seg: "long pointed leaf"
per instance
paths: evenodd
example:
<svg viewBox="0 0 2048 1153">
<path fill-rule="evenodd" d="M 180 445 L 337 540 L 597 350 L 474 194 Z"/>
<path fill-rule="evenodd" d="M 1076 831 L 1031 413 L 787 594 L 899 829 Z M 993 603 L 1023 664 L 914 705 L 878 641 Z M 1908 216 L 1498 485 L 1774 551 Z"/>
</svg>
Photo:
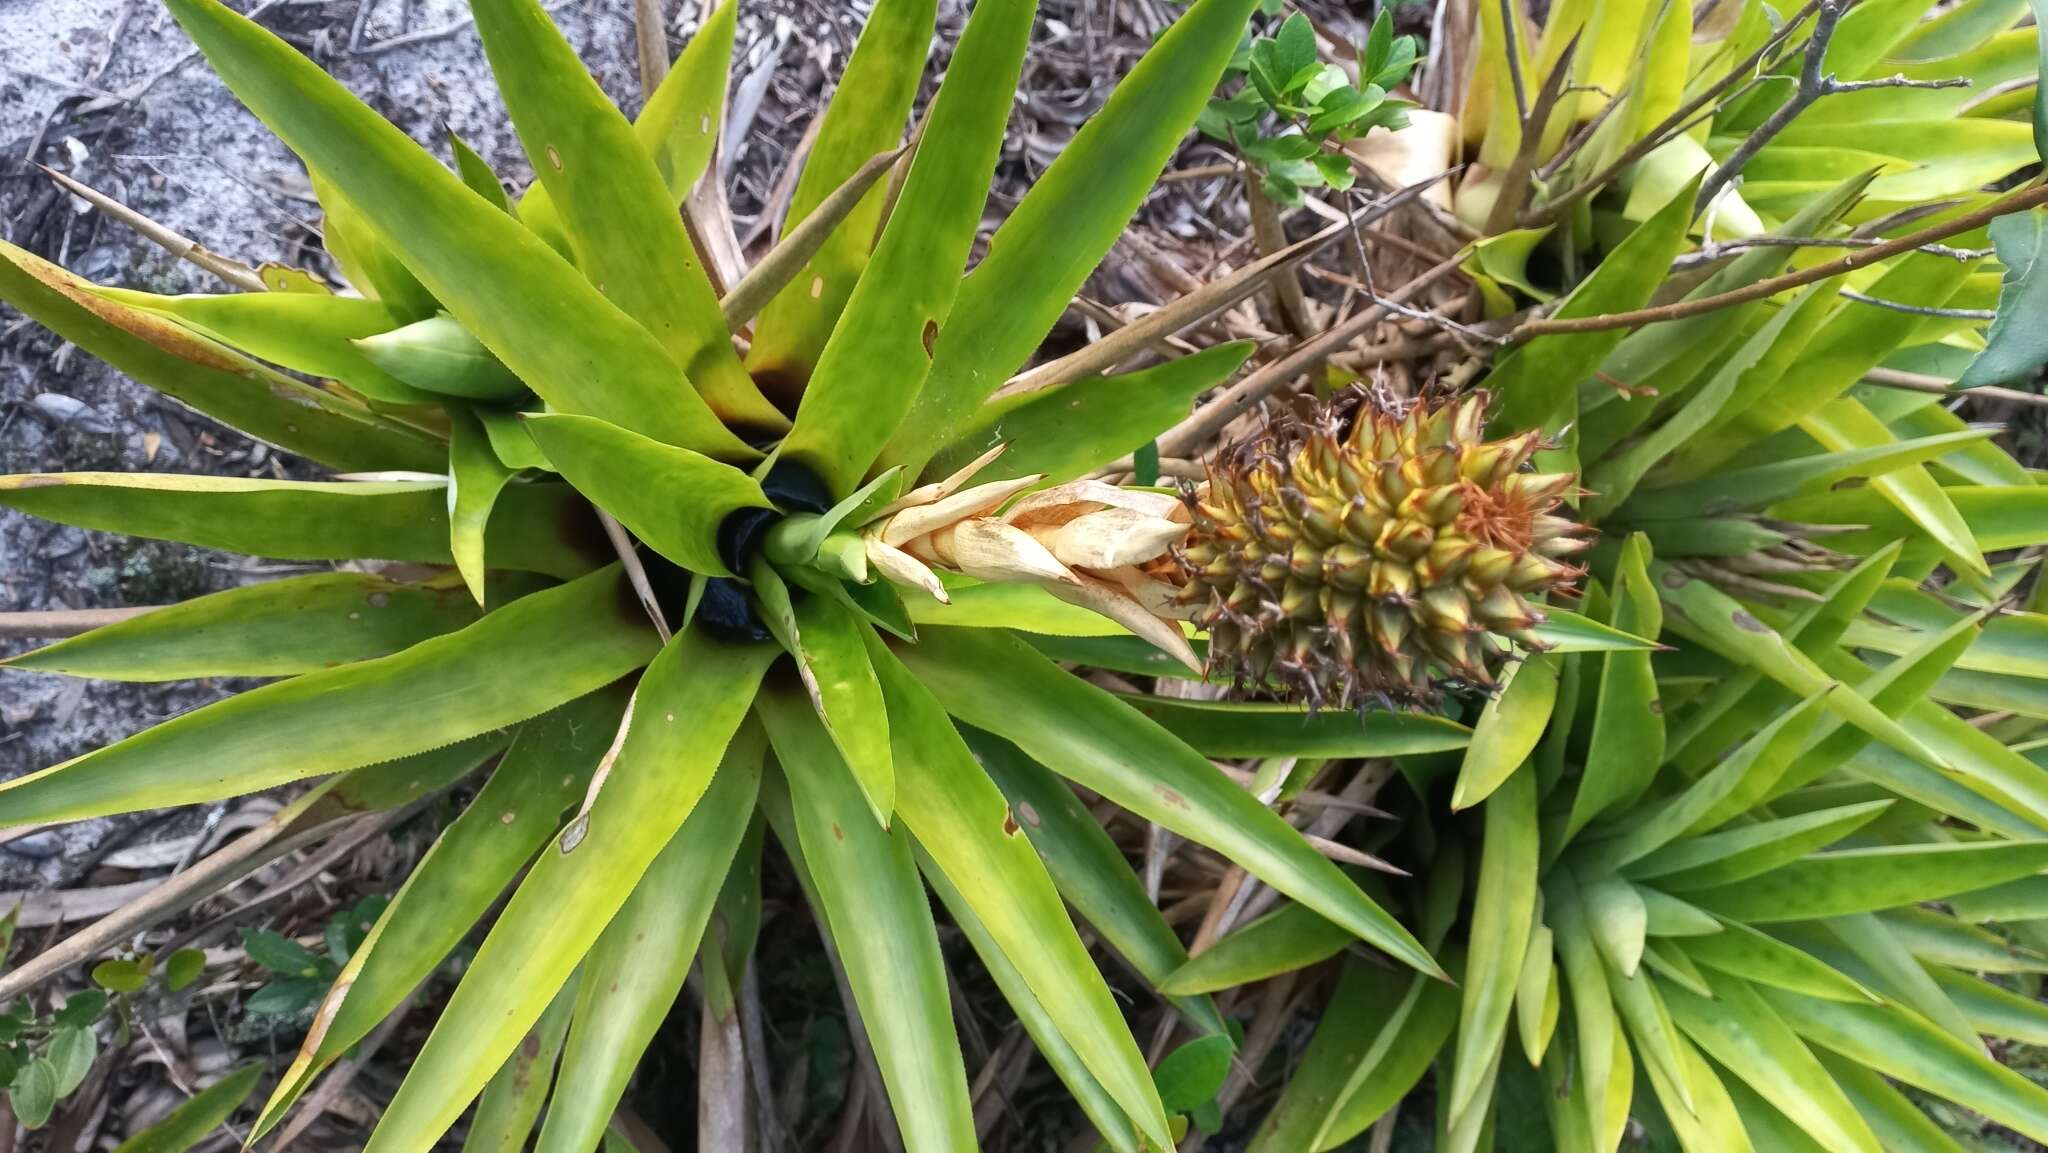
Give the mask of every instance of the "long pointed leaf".
<svg viewBox="0 0 2048 1153">
<path fill-rule="evenodd" d="M 578 581 L 521 599 L 461 631 L 433 638 L 395 655 L 270 684 L 188 713 L 85 756 L 0 784 L 0 825 L 70 819 L 219 798 L 427 750 L 526 719 L 615 680 L 651 659 L 655 640 L 617 569 L 607 569 Z"/>
<path fill-rule="evenodd" d="M 685 373 L 713 412 L 728 423 L 781 429 L 784 419 L 757 391 L 732 348 L 709 276 L 699 261 L 652 154 L 602 90 L 536 0 L 472 0 L 471 9 L 510 118 L 566 232 L 580 271 L 610 300 L 654 336 Z"/>
<path fill-rule="evenodd" d="M 883 1078 L 906 1149 L 911 1153 L 972 1148 L 976 1144 L 964 1066 L 949 1007 L 946 976 L 929 903 L 918 875 L 905 822 L 886 832 L 878 826 L 852 775 L 794 686 L 764 693 L 758 706 L 786 775 L 797 844 L 789 847 L 810 879 L 826 928 L 841 960 Z M 792 831 L 778 826 L 778 837 Z"/>
<path fill-rule="evenodd" d="M 650 665 L 637 688 L 618 755 L 589 808 L 550 844 L 511 898 L 446 1007 L 369 1142 L 366 1153 L 424 1148 L 439 1138 L 581 961 L 660 850 L 673 838 L 717 772 L 752 773 L 759 764 L 758 740 L 735 736 L 760 677 L 775 653 L 773 646 L 730 646 L 687 631 L 677 636 Z"/>
<path fill-rule="evenodd" d="M 1187 746 L 1104 691 L 1058 668 L 1019 640 L 982 631 L 930 627 L 916 643 L 895 650 L 954 716 L 1010 739 L 1037 760 L 1135 813 L 1218 850 L 1270 885 L 1427 974 L 1441 973 L 1420 943 L 1281 820 Z"/>
<path fill-rule="evenodd" d="M 537 1153 L 584 1153 L 598 1140 L 623 1096 L 641 1055 L 676 1001 L 705 931 L 720 886 L 748 829 L 759 788 L 759 772 L 721 772 L 715 775 L 693 812 L 649 866 L 586 958 L 574 1021 L 563 1056 L 560 1077 L 536 1146 Z"/>
<path fill-rule="evenodd" d="M 950 322 L 941 328 L 924 389 L 883 459 L 917 473 L 930 455 L 962 431 L 978 406 L 1036 348 L 1136 211 L 1207 100 L 1244 31 L 1253 0 L 1199 0 L 1166 31 L 1014 209 L 991 242 L 990 253 L 961 286 Z"/>
<path fill-rule="evenodd" d="M 695 392 L 683 386 L 682 374 L 656 339 L 603 296 L 538 237 L 469 189 L 421 148 L 283 41 L 215 0 L 167 0 L 172 13 L 239 98 L 371 222 L 374 231 L 448 310 L 535 391 L 559 409 L 622 421 L 670 443 L 736 459 L 750 459 L 754 452 L 722 425 Z"/>
<path fill-rule="evenodd" d="M 936 342 L 949 327 L 951 310 L 987 195 L 1030 31 L 1036 0 L 987 0 L 975 6 L 932 107 L 904 186 L 874 253 L 821 355 L 783 449 L 789 458 L 815 466 L 836 498 L 853 492 L 910 409 L 934 360 Z"/>
</svg>

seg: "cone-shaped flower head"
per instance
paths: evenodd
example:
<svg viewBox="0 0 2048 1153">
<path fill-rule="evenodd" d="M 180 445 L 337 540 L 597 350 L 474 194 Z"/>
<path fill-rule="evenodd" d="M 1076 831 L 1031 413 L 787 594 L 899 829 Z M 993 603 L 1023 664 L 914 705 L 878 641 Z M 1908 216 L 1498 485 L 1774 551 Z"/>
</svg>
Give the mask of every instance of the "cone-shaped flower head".
<svg viewBox="0 0 2048 1153">
<path fill-rule="evenodd" d="M 1446 681 L 1491 688 L 1514 643 L 1539 648 L 1537 597 L 1567 587 L 1582 571 L 1561 560 L 1589 544 L 1580 526 L 1552 512 L 1576 483 L 1573 474 L 1531 472 L 1525 467 L 1544 442 L 1536 432 L 1485 440 L 1486 394 L 1476 392 L 1444 402 L 1400 403 L 1371 398 L 1229 448 L 1210 463 L 1208 483 L 1188 496 L 1195 526 L 1181 555 L 1188 584 L 1182 598 L 1210 636 L 1210 668 L 1318 704 L 1347 705 L 1379 697 L 1405 704 L 1427 699 Z"/>
</svg>

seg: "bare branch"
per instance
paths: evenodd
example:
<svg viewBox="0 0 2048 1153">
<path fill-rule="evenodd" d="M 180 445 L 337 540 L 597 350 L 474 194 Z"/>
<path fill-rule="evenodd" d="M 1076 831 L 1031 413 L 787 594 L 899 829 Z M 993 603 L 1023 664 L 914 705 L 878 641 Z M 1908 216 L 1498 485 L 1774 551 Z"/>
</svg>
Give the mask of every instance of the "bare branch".
<svg viewBox="0 0 2048 1153">
<path fill-rule="evenodd" d="M 1627 312 L 1572 318 L 1542 317 L 1524 322 L 1509 333 L 1510 340 L 1519 341 L 1554 333 L 1608 331 L 1679 319 L 1765 298 L 1786 290 L 1821 281 L 1980 227 L 1999 217 L 2048 203 L 2048 186 L 2038 185 L 2009 195 L 1982 208 L 1889 241 L 1853 252 L 1839 259 L 1753 283 L 1725 293 Z"/>
</svg>

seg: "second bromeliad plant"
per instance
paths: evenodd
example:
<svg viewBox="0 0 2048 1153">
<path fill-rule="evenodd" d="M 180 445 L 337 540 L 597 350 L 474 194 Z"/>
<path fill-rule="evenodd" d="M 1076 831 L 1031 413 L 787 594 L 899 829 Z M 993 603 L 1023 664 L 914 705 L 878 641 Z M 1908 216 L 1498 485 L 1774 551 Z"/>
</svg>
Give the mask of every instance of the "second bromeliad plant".
<svg viewBox="0 0 2048 1153">
<path fill-rule="evenodd" d="M 2033 963 L 1946 915 L 1899 907 L 2019 880 L 2047 868 L 2048 788 L 2005 730 L 1949 705 L 2039 715 L 2040 660 L 2002 630 L 2035 633 L 1982 551 L 2035 543 L 2041 510 L 2032 478 L 1942 410 L 1850 394 L 1885 349 L 1960 332 L 1892 323 L 1886 342 L 1833 281 L 1621 338 L 1564 332 L 1506 354 L 1487 382 L 1515 427 L 1488 434 L 1485 396 L 1363 400 L 1225 452 L 1190 497 L 1088 478 L 1150 440 L 1246 359 L 1243 345 L 985 405 L 1037 346 L 1170 159 L 1235 50 L 1254 0 L 1197 0 L 1029 193 L 963 279 L 1033 18 L 1029 2 L 981 0 L 898 181 L 884 186 L 934 20 L 931 0 L 878 3 L 798 183 L 783 248 L 729 285 L 705 268 L 677 210 L 708 161 L 734 24 L 727 4 L 629 125 L 531 0 L 476 0 L 477 25 L 539 182 L 515 202 L 466 150 L 453 174 L 284 44 L 213 0 L 169 5 L 232 89 L 308 163 L 352 296 L 293 279 L 234 296 L 156 297 L 87 284 L 21 250 L 0 247 L 0 296 L 144 382 L 353 478 L 319 483 L 74 473 L 6 478 L 0 501 L 70 523 L 299 560 L 393 559 L 450 568 L 424 582 L 330 573 L 207 597 L 17 658 L 20 668 L 137 679 L 247 675 L 285 678 L 0 788 L 0 824 L 197 802 L 325 775 L 283 818 L 294 823 L 401 804 L 497 758 L 488 779 L 351 956 L 256 1128 L 267 1132 L 515 887 L 370 1142 L 372 1151 L 427 1149 L 481 1096 L 469 1139 L 523 1142 L 545 1104 L 541 1150 L 590 1150 L 693 963 L 704 973 L 708 1029 L 725 1028 L 757 918 L 762 823 L 790 857 L 852 992 L 907 1148 L 970 1149 L 975 1125 L 927 885 L 968 939 L 1052 1067 L 1113 1149 L 1168 1148 L 1179 1131 L 1068 909 L 1176 1006 L 1193 1034 L 1227 1031 L 1208 992 L 1319 962 L 1362 940 L 1414 976 L 1349 957 L 1330 1012 L 1259 1139 L 1272 1151 L 1330 1148 L 1388 1111 L 1435 1060 L 1446 1148 L 1478 1149 L 1498 1117 L 1495 1086 L 1539 1070 L 1560 1149 L 1611 1151 L 1631 1114 L 1667 1125 L 1688 1150 L 1944 1148 L 1878 1072 L 2048 1134 L 2048 1095 L 1988 1060 L 1976 1029 L 2048 1035 L 2038 1012 L 1964 972 Z M 1360 886 L 1207 756 L 1402 755 L 1414 811 L 1377 849 L 1416 866 L 1415 880 Z M 1192 959 L 1066 781 L 1216 851 L 1294 902 Z M 1683 179 L 1562 303 L 1565 319 L 1645 304 L 1687 244 L 1694 186 Z M 1318 716 L 1106 690 L 1054 662 L 1080 636 L 1092 664 L 1158 675 L 1165 655 L 1320 705 Z M 1786 192 L 1785 235 L 1824 236 L 1855 214 L 1868 177 Z M 1945 256 L 1910 254 L 1883 268 L 1873 294 L 1942 303 L 1971 273 Z M 1778 274 L 1790 250 L 1758 246 L 1693 289 L 1701 300 Z M 1593 538 L 1574 518 L 1612 530 L 1589 554 L 1588 620 L 1548 604 Z M 1477 722 L 1354 707 L 1427 701 L 1449 687 Z M 1452 807 L 1485 806 L 1474 830 L 1432 811 L 1450 769 Z M 0 981 L 9 991 L 55 975 L 33 958 Z M 1943 562 L 1967 592 L 1918 587 Z"/>
</svg>

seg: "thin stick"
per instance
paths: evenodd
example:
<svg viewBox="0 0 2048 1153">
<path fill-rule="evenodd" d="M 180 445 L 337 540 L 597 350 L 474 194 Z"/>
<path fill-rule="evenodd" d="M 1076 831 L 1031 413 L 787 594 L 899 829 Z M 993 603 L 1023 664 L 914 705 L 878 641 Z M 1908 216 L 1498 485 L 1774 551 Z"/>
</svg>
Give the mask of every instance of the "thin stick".
<svg viewBox="0 0 2048 1153">
<path fill-rule="evenodd" d="M 1940 377 L 1884 368 L 1872 368 L 1861 378 L 1864 383 L 1895 390 L 1956 397 L 1972 396 L 2048 408 L 2048 395 L 1997 386 L 1954 387 L 1952 383 Z"/>
<path fill-rule="evenodd" d="M 78 635 L 95 629 L 128 620 L 165 605 L 98 609 L 31 611 L 0 613 L 0 639 L 59 639 Z"/>
<path fill-rule="evenodd" d="M 1606 331 L 1686 318 L 1768 297 L 1784 291 L 1831 278 L 1952 236 L 1975 229 L 2005 215 L 2048 203 L 2048 185 L 2038 185 L 2007 196 L 1980 209 L 1884 243 L 1849 254 L 1837 260 L 1763 280 L 1718 295 L 1625 312 L 1573 318 L 1544 317 L 1527 320 L 1509 333 L 1509 340 L 1517 342 L 1548 334 Z"/>
</svg>

